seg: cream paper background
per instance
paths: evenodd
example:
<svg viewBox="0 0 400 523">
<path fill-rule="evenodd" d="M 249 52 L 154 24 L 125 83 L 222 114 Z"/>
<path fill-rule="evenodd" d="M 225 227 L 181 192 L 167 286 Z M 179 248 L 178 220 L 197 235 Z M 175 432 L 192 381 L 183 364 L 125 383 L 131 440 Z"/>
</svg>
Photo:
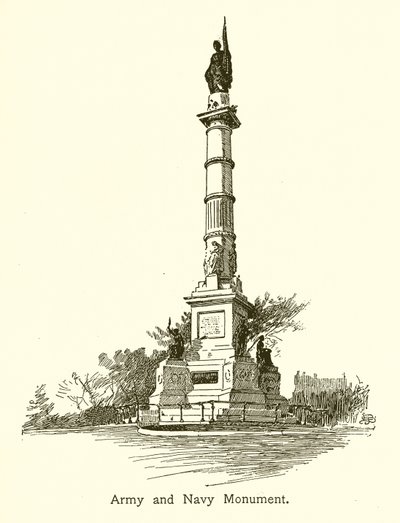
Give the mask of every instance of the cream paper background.
<svg viewBox="0 0 400 523">
<path fill-rule="evenodd" d="M 0 0 L 2 188 L 1 194 L 2 266 L 1 344 L 3 348 L 2 499 L 2 521 L 72 522 L 205 520 L 334 521 L 395 521 L 398 429 L 396 403 L 398 351 L 398 190 L 400 5 L 397 1 L 173 2 Z M 186 306 L 182 300 L 202 277 L 205 132 L 195 115 L 206 108 L 208 91 L 203 76 L 212 52 L 212 41 L 221 35 L 223 15 L 227 16 L 234 77 L 230 103 L 237 104 L 242 127 L 233 134 L 235 213 L 239 272 L 250 300 L 266 291 L 312 301 L 302 318 L 307 330 L 285 337 L 278 364 L 282 373 L 282 393 L 291 396 L 293 374 L 299 370 L 324 376 L 357 375 L 371 386 L 370 410 L 378 416 L 378 427 L 374 434 L 278 477 L 224 487 L 206 488 L 198 476 L 146 482 L 127 459 L 134 451 L 84 440 L 78 445 L 67 437 L 32 439 L 19 435 L 27 403 L 38 384 L 47 383 L 50 390 L 73 372 L 95 371 L 98 353 L 152 345 L 145 331 L 180 315 Z M 223 506 L 222 493 L 287 495 L 289 505 Z M 182 506 L 179 501 L 181 492 L 218 497 L 211 508 Z M 111 495 L 147 497 L 142 507 L 110 506 Z M 175 494 L 177 504 L 161 508 L 151 506 L 151 496 Z"/>
</svg>

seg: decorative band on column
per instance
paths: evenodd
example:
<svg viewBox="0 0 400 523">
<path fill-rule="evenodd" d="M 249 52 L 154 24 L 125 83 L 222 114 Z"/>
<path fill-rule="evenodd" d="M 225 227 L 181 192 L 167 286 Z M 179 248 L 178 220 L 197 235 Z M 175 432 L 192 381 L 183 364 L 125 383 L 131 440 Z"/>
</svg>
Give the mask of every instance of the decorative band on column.
<svg viewBox="0 0 400 523">
<path fill-rule="evenodd" d="M 215 163 L 227 163 L 233 169 L 235 166 L 235 164 L 233 160 L 229 158 L 225 157 L 214 157 L 207 159 L 207 160 L 204 165 L 205 168 L 207 169 L 208 166 Z"/>
<path fill-rule="evenodd" d="M 217 129 L 225 130 L 232 134 L 232 128 L 227 125 L 219 124 L 220 125 L 215 125 L 206 129 L 206 134 L 207 134 L 211 131 Z"/>
<path fill-rule="evenodd" d="M 230 193 L 220 192 L 218 193 L 212 193 L 208 195 L 204 198 L 204 203 L 207 203 L 210 199 L 215 198 L 220 198 L 224 197 L 232 200 L 232 202 L 235 202 L 236 200 L 235 196 L 232 194 Z"/>
<path fill-rule="evenodd" d="M 234 242 L 236 239 L 236 234 L 232 233 L 234 232 L 222 231 L 213 231 L 204 235 L 203 239 L 205 242 L 206 240 L 212 237 L 224 237 L 231 238 Z"/>
</svg>

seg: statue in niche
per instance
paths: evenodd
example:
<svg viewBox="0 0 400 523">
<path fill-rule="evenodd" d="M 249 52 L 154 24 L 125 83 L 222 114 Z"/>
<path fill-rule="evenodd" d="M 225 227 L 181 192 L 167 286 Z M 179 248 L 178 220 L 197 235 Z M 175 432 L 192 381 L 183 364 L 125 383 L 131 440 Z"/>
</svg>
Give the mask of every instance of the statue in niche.
<svg viewBox="0 0 400 523">
<path fill-rule="evenodd" d="M 215 241 L 212 241 L 210 246 L 208 250 L 206 250 L 205 258 L 203 264 L 205 276 L 213 274 L 220 274 L 222 271 L 222 266 L 223 262 L 222 257 L 222 252 L 223 250 L 222 245 Z"/>
<path fill-rule="evenodd" d="M 169 318 L 167 329 L 168 334 L 171 336 L 171 342 L 169 345 L 169 355 L 170 359 L 177 360 L 183 360 L 184 346 L 184 340 L 178 328 L 171 329 L 171 318 Z"/>
<path fill-rule="evenodd" d="M 249 331 L 246 320 L 242 320 L 240 324 L 237 329 L 236 336 L 236 357 L 244 357 L 248 356 L 247 343 L 248 339 Z"/>
<path fill-rule="evenodd" d="M 226 21 L 224 17 L 223 36 L 222 34 L 223 48 L 221 51 L 221 43 L 218 41 L 214 41 L 213 45 L 215 52 L 211 57 L 209 66 L 205 74 L 205 77 L 211 94 L 219 92 L 223 92 L 228 93 L 232 82 L 232 71 L 231 56 L 229 51 L 226 27 Z"/>
</svg>

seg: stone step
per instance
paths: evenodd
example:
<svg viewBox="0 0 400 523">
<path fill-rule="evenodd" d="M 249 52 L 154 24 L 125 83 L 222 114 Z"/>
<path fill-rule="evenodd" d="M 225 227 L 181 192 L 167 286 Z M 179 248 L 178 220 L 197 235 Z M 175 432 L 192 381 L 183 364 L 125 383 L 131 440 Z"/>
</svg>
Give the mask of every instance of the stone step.
<svg viewBox="0 0 400 523">
<path fill-rule="evenodd" d="M 234 428 L 240 430 L 251 430 L 259 428 L 281 429 L 287 427 L 293 427 L 297 424 L 296 419 L 290 418 L 281 418 L 275 422 L 275 418 L 267 417 L 254 419 L 256 418 L 251 418 L 244 421 L 240 419 L 218 420 L 212 423 L 213 430 L 225 429 Z"/>
<path fill-rule="evenodd" d="M 245 420 L 245 424 L 247 422 L 273 422 L 275 421 L 275 417 L 269 416 L 246 416 Z M 219 417 L 218 416 L 217 421 L 226 422 L 226 421 L 239 422 L 243 422 L 243 420 L 242 416 L 234 415 L 233 416 Z"/>
</svg>

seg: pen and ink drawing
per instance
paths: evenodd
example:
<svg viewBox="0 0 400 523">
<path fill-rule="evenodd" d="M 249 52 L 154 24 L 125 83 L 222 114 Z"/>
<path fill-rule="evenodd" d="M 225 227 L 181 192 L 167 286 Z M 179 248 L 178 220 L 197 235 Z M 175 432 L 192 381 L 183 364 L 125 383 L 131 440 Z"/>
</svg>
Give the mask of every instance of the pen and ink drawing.
<svg viewBox="0 0 400 523">
<path fill-rule="evenodd" d="M 232 186 L 234 163 L 231 152 L 232 132 L 241 125 L 237 115 L 237 107 L 230 104 L 230 90 L 232 83 L 232 58 L 229 50 L 226 23 L 224 19 L 221 42 L 213 41 L 214 52 L 204 76 L 210 92 L 206 111 L 196 115 L 206 129 L 207 143 L 205 213 L 205 251 L 203 263 L 204 277 L 185 300 L 189 308 L 175 324 L 170 317 L 165 327 L 155 327 L 147 333 L 160 346 L 149 355 L 144 348 L 119 350 L 112 355 L 101 353 L 98 358 L 98 372 L 82 375 L 75 372 L 58 384 L 56 398 L 74 407 L 70 412 L 59 413 L 44 384 L 38 386 L 29 405 L 23 433 L 32 436 L 74 433 L 82 433 L 99 441 L 142 450 L 130 457 L 131 462 L 145 461 L 149 479 L 199 472 L 224 474 L 224 479 L 207 480 L 207 485 L 245 481 L 283 474 L 300 464 L 306 464 L 320 454 L 346 445 L 355 435 L 370 435 L 376 421 L 375 416 L 368 409 L 369 386 L 360 380 L 353 386 L 346 377 L 324 378 L 298 371 L 294 378 L 294 391 L 289 399 L 280 393 L 281 372 L 276 364 L 285 332 L 302 330 L 303 326 L 298 317 L 309 304 L 298 300 L 296 295 L 272 297 L 268 292 L 251 303 L 243 291 L 243 283 L 237 272 L 236 236 L 234 230 L 234 196 Z"/>
</svg>

